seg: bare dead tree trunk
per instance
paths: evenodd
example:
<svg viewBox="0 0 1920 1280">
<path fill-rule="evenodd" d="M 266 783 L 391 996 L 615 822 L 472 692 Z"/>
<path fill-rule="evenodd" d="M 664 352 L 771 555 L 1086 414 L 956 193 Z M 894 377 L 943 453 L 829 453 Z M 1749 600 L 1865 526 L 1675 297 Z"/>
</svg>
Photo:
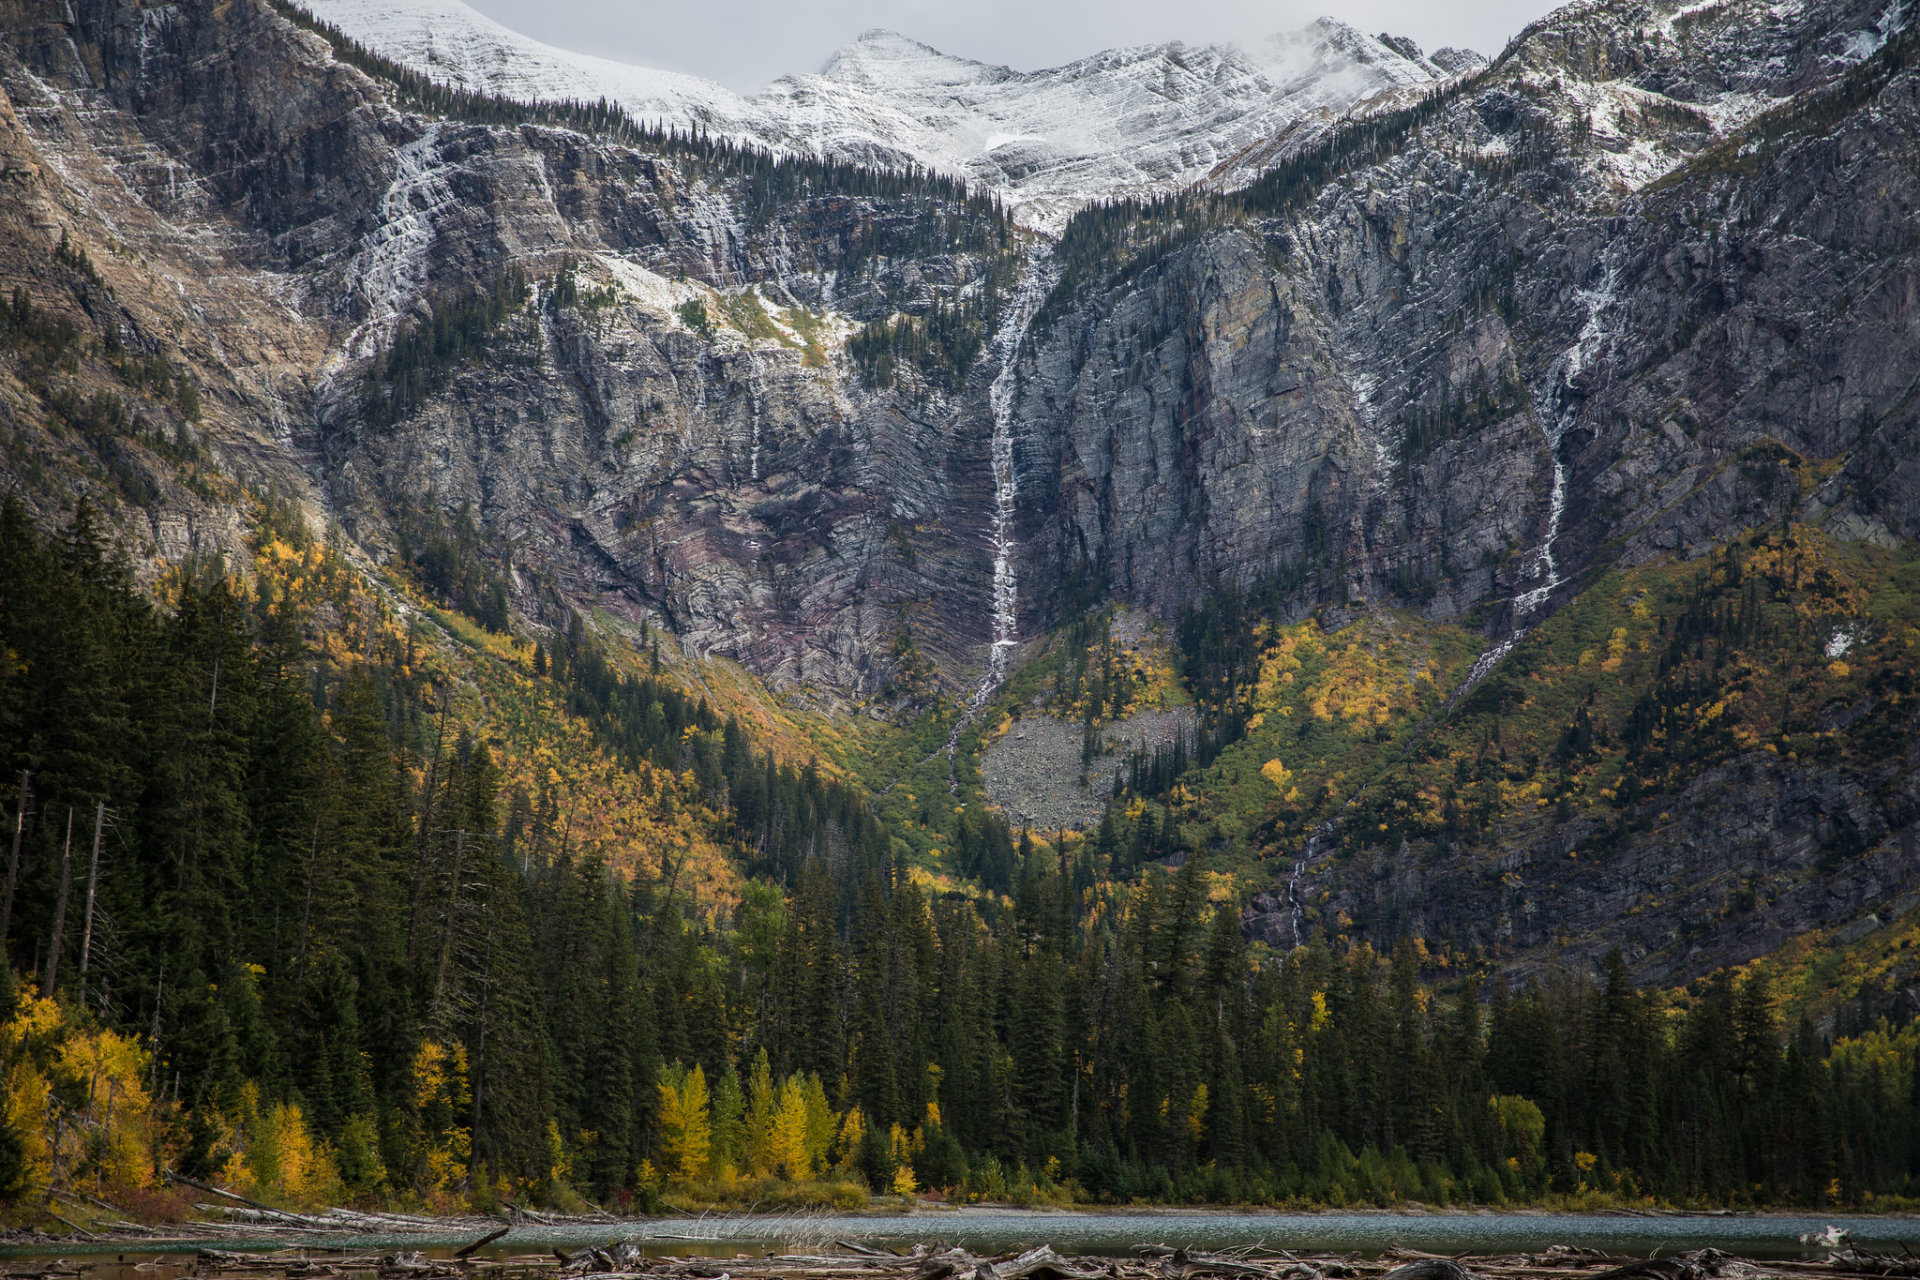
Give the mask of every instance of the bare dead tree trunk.
<svg viewBox="0 0 1920 1280">
<path fill-rule="evenodd" d="M 4 956 L 6 944 L 9 938 L 11 915 L 18 880 L 25 818 L 29 794 L 30 771 L 23 770 L 21 775 L 14 836 L 3 904 L 0 904 L 0 956 Z"/>
<path fill-rule="evenodd" d="M 160 1096 L 160 1041 L 165 972 L 164 960 L 157 976 L 153 1020 L 150 1035 L 149 1047 L 151 1058 L 151 1067 L 149 1079 L 149 1091 L 157 1100 Z"/>
<path fill-rule="evenodd" d="M 104 820 L 104 801 L 97 802 L 95 827 L 93 835 L 83 933 L 83 942 L 79 968 L 81 1005 L 85 1004 L 86 980 L 89 968 L 91 937 L 93 929 L 99 860 Z"/>
<path fill-rule="evenodd" d="M 455 911 L 463 860 L 465 832 L 463 828 L 456 834 L 456 852 L 449 887 L 433 1004 L 436 1021 L 444 1012 L 445 992 L 455 920 Z"/>
<path fill-rule="evenodd" d="M 306 872 L 306 883 L 299 958 L 295 969 L 304 974 L 310 936 L 311 914 L 316 866 L 318 837 L 321 817 L 316 813 Z"/>
<path fill-rule="evenodd" d="M 52 934 L 51 949 L 43 982 L 43 998 L 51 999 L 54 994 L 63 942 L 65 918 L 70 886 L 70 859 L 72 811 L 70 806 L 67 819 L 65 840 Z"/>
</svg>

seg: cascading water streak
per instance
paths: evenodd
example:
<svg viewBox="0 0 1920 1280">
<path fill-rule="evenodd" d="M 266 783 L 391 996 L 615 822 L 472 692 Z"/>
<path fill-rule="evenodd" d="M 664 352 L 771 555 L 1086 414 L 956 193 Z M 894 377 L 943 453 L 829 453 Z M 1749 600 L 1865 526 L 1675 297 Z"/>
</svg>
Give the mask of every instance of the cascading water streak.
<svg viewBox="0 0 1920 1280">
<path fill-rule="evenodd" d="M 1018 594 L 1016 525 L 1018 485 L 1015 456 L 1014 409 L 1018 358 L 1028 330 L 1050 284 L 1047 248 L 1037 245 L 1031 252 L 1019 285 L 1004 306 L 1002 322 L 990 342 L 989 353 L 999 366 L 988 393 L 992 425 L 990 456 L 994 485 L 994 507 L 990 529 L 992 556 L 991 605 L 992 629 L 988 658 L 965 712 L 955 722 L 945 747 L 949 763 L 949 790 L 958 792 L 951 766 L 961 733 L 974 721 L 1006 677 L 1009 659 L 1018 642 Z"/>
<path fill-rule="evenodd" d="M 1005 679 L 1008 661 L 1018 642 L 1018 592 L 1016 530 L 1018 486 L 1014 448 L 1014 405 L 1019 354 L 1032 319 L 1046 293 L 1045 253 L 1037 249 L 1031 256 L 1016 292 L 1007 302 L 1003 322 L 992 340 L 991 351 L 999 366 L 988 395 L 992 419 L 991 462 L 994 484 L 994 509 L 991 526 L 992 566 L 992 635 L 987 664 L 970 705 L 977 711 Z"/>
<path fill-rule="evenodd" d="M 1544 605 L 1562 582 L 1552 550 L 1559 533 L 1566 505 L 1566 474 L 1560 455 L 1561 442 L 1579 414 L 1572 393 L 1575 381 L 1612 338 L 1622 321 L 1613 313 L 1619 308 L 1619 266 L 1607 261 L 1599 288 L 1577 292 L 1587 311 L 1587 318 L 1574 343 L 1556 359 L 1549 373 L 1554 385 L 1567 393 L 1542 420 L 1542 432 L 1552 465 L 1552 474 L 1547 529 L 1534 558 L 1531 574 L 1541 584 L 1515 596 L 1515 616 L 1523 617 Z"/>
<path fill-rule="evenodd" d="M 1300 887 L 1310 865 L 1319 856 L 1320 844 L 1334 832 L 1334 823 L 1330 820 L 1321 825 L 1310 837 L 1294 865 L 1286 886 L 1286 900 L 1289 906 L 1293 949 L 1297 950 L 1305 945 L 1305 899 Z"/>
<path fill-rule="evenodd" d="M 1578 416 L 1577 401 L 1571 394 L 1576 380 L 1614 337 L 1623 322 L 1620 316 L 1619 267 L 1603 256 L 1604 275 L 1599 288 L 1577 292 L 1587 311 L 1587 318 L 1574 343 L 1558 356 L 1549 370 L 1550 383 L 1556 390 L 1557 402 L 1549 414 L 1536 414 L 1553 469 L 1547 523 L 1542 541 L 1532 558 L 1528 577 L 1540 583 L 1513 597 L 1515 630 L 1480 655 L 1461 684 L 1451 694 L 1445 708 L 1450 712 L 1526 635 L 1530 626 L 1523 620 L 1546 604 L 1562 582 L 1553 550 L 1564 517 L 1566 502 L 1566 471 L 1560 455 L 1561 443 Z"/>
<path fill-rule="evenodd" d="M 757 354 L 749 344 L 748 351 L 749 371 L 748 384 L 751 421 L 751 434 L 749 460 L 749 481 L 756 484 L 760 481 L 761 432 L 761 408 L 759 390 L 760 363 Z"/>
</svg>

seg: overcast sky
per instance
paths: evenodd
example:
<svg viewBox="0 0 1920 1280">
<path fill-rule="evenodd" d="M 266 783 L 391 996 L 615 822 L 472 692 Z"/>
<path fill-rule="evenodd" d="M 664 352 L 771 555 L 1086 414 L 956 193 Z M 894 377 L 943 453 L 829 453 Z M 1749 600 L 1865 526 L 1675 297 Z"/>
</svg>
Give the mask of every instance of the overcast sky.
<svg viewBox="0 0 1920 1280">
<path fill-rule="evenodd" d="M 952 53 L 1026 70 L 1045 68 L 1113 46 L 1178 39 L 1193 43 L 1262 35 L 1298 27 L 1326 13 L 1370 32 L 1409 35 L 1425 49 L 1457 44 L 1492 56 L 1522 25 L 1556 6 L 1548 0 L 1353 0 L 1337 6 L 1317 0 L 469 0 L 476 8 L 516 30 L 562 47 L 713 78 L 744 92 L 756 91 L 781 74 L 816 70 L 834 50 L 872 26 L 889 28 Z"/>
</svg>

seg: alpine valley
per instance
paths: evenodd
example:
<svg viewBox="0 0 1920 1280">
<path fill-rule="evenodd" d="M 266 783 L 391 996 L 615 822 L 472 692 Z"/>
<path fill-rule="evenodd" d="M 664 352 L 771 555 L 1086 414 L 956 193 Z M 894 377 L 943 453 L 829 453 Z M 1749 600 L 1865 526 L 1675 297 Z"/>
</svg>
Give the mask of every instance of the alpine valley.
<svg viewBox="0 0 1920 1280">
<path fill-rule="evenodd" d="M 0 0 L 0 791 L 13 840 L 0 925 L 0 1199 L 18 1225 L 214 1213 L 180 1185 L 288 1209 L 864 1205 L 873 1195 L 1046 1202 L 1910 1206 L 1920 1170 L 1920 32 L 1910 0 L 1578 0 L 1523 29 L 1494 59 L 1322 21 L 1248 44 L 1134 46 L 1033 73 L 975 63 L 878 30 L 758 94 L 541 45 L 452 0 Z"/>
</svg>

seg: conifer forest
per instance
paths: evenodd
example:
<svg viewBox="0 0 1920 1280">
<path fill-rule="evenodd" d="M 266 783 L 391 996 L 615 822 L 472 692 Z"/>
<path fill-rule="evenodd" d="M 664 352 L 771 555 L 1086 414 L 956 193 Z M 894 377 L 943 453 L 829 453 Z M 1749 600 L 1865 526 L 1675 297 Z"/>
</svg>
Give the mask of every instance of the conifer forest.
<svg viewBox="0 0 1920 1280">
<path fill-rule="evenodd" d="M 666 868 L 624 870 L 570 842 L 566 814 L 509 789 L 485 742 L 446 732 L 405 652 L 341 669 L 312 663 L 302 628 L 314 610 L 349 606 L 344 568 L 307 545 L 311 575 L 250 593 L 211 565 L 182 569 L 156 597 L 137 589 L 87 513 L 43 537 L 13 501 L 0 512 L 0 628 L 9 658 L 0 702 L 8 775 L 23 788 L 6 894 L 8 1122 L 0 1155 L 9 1195 L 87 1169 L 126 1190 L 152 1184 L 154 1163 L 296 1203 L 345 1198 L 438 1206 L 519 1197 L 538 1204 L 644 1206 L 680 1192 L 720 1199 L 736 1184 L 849 1204 L 924 1189 L 1015 1202 L 1525 1203 L 1582 1198 L 1835 1206 L 1909 1195 L 1920 1121 L 1919 1027 L 1782 1025 L 1765 975 L 1715 974 L 1683 1002 L 1635 987 L 1615 955 L 1599 976 L 1553 974 L 1520 988 L 1437 971 L 1424 944 L 1314 943 L 1254 960 L 1233 904 L 1208 897 L 1204 854 L 1130 867 L 1113 819 L 1086 841 L 1039 843 L 990 818 L 973 836 L 1004 894 L 930 894 L 908 877 L 874 811 L 849 787 L 777 763 L 731 721 L 647 674 L 616 674 L 578 628 L 526 665 L 620 757 L 687 775 L 689 797 L 751 874 L 733 903 L 701 911 Z M 44 1106 L 83 1117 L 59 1133 L 34 1123 Z"/>
</svg>

